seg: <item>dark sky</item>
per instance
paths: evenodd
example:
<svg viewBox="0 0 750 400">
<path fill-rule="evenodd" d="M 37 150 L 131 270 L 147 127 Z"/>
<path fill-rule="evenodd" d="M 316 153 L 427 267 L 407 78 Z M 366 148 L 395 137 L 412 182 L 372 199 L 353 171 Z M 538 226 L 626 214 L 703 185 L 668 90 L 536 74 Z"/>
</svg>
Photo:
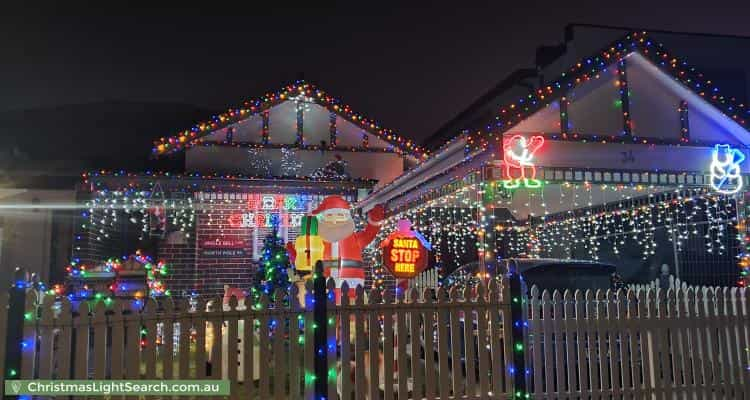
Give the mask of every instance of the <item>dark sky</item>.
<svg viewBox="0 0 750 400">
<path fill-rule="evenodd" d="M 685 1 L 624 1 L 490 2 L 491 6 L 455 1 L 444 7 L 431 2 L 406 6 L 382 2 L 362 3 L 352 1 L 336 6 L 310 1 L 307 8 L 264 8 L 262 1 L 246 1 L 251 7 L 220 6 L 217 2 L 204 2 L 205 7 L 182 6 L 156 9 L 134 8 L 115 10 L 99 9 L 103 1 L 82 7 L 59 1 L 33 9 L 5 9 L 0 12 L 0 111 L 115 100 L 180 103 L 221 110 L 293 80 L 299 71 L 334 95 L 406 136 L 425 137 L 516 68 L 531 66 L 537 45 L 560 43 L 566 23 L 581 22 L 683 31 L 750 35 L 746 2 L 704 2 L 694 7 Z M 186 121 L 174 131 L 190 126 L 197 121 Z M 264 2 L 293 4 L 285 1 Z"/>
</svg>

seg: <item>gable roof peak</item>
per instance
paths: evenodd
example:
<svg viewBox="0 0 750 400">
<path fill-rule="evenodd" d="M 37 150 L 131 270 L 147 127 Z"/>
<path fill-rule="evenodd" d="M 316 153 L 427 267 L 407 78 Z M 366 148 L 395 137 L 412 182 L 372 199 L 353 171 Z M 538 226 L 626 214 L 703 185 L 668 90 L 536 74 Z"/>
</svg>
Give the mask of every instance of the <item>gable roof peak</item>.
<svg viewBox="0 0 750 400">
<path fill-rule="evenodd" d="M 417 144 L 415 140 L 403 138 L 390 129 L 382 127 L 379 122 L 354 111 L 349 105 L 330 95 L 313 83 L 301 77 L 276 91 L 267 93 L 262 96 L 244 101 L 240 107 L 231 108 L 221 114 L 212 116 L 209 120 L 201 122 L 170 137 L 162 137 L 154 141 L 152 156 L 156 157 L 181 151 L 195 144 L 200 143 L 200 139 L 217 130 L 265 111 L 283 102 L 296 99 L 300 96 L 308 98 L 344 119 L 393 146 L 398 152 L 418 158 L 426 158 L 429 154 Z"/>
</svg>

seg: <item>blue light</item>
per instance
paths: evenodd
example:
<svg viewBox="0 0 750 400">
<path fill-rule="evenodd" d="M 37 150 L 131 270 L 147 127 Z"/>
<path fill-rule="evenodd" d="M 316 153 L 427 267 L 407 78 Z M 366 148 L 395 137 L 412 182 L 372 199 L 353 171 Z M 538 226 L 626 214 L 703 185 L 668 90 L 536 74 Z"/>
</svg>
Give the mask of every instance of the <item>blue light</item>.
<svg viewBox="0 0 750 400">
<path fill-rule="evenodd" d="M 712 152 L 712 161 L 710 166 L 711 178 L 710 185 L 716 192 L 724 194 L 733 194 L 739 192 L 743 185 L 740 164 L 744 161 L 746 157 L 741 151 L 726 144 L 716 144 Z"/>
</svg>

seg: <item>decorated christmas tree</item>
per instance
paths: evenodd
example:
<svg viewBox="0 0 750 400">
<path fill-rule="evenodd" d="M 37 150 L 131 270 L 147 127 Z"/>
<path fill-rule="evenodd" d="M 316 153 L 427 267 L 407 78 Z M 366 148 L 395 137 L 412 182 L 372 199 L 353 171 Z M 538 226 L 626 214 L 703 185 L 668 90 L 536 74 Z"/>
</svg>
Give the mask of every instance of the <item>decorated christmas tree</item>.
<svg viewBox="0 0 750 400">
<path fill-rule="evenodd" d="M 262 256 L 260 260 L 253 287 L 251 289 L 252 300 L 257 304 L 262 294 L 266 294 L 270 298 L 277 289 L 281 289 L 287 293 L 291 284 L 289 278 L 288 269 L 292 267 L 287 251 L 282 239 L 278 237 L 276 230 L 266 237 L 262 251 Z"/>
</svg>

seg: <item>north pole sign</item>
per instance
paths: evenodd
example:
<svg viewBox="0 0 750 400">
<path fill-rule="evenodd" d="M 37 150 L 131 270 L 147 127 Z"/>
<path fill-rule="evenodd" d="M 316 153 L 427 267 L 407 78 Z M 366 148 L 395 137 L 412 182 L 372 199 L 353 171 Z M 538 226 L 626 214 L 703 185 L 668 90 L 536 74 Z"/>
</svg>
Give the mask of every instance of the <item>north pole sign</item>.
<svg viewBox="0 0 750 400">
<path fill-rule="evenodd" d="M 402 279 L 409 279 L 414 277 L 426 269 L 428 260 L 428 251 L 418 238 L 399 235 L 390 236 L 382 245 L 383 251 L 383 265 L 394 277 Z"/>
<path fill-rule="evenodd" d="M 200 256 L 206 258 L 235 258 L 246 257 L 247 255 L 246 249 L 248 245 L 246 241 L 239 239 L 217 238 L 209 238 L 200 242 Z"/>
</svg>

